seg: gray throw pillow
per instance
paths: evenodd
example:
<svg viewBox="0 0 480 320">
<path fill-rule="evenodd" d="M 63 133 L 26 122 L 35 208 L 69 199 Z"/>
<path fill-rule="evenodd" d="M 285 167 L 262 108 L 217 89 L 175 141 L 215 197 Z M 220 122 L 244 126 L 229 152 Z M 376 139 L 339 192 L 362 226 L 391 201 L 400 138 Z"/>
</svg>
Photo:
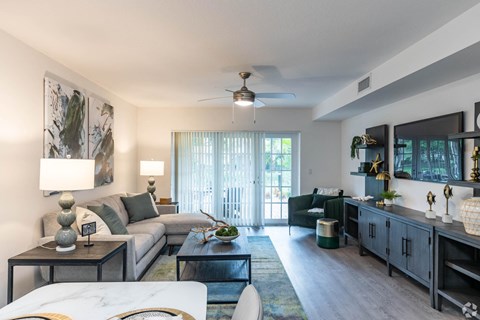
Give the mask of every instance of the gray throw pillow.
<svg viewBox="0 0 480 320">
<path fill-rule="evenodd" d="M 140 221 L 145 219 L 157 217 L 157 213 L 153 205 L 152 199 L 149 193 L 143 193 L 138 195 L 130 197 L 120 197 L 125 206 L 129 217 L 129 222 L 132 223 Z"/>
<path fill-rule="evenodd" d="M 112 234 L 129 234 L 126 228 L 123 224 L 118 215 L 114 209 L 107 205 L 103 204 L 102 206 L 88 206 L 88 209 L 94 212 L 106 223 L 110 230 Z"/>
<path fill-rule="evenodd" d="M 339 198 L 336 196 L 331 196 L 316 194 L 313 195 L 313 200 L 311 206 L 311 208 L 324 208 L 324 205 L 325 201 L 332 199 Z"/>
</svg>

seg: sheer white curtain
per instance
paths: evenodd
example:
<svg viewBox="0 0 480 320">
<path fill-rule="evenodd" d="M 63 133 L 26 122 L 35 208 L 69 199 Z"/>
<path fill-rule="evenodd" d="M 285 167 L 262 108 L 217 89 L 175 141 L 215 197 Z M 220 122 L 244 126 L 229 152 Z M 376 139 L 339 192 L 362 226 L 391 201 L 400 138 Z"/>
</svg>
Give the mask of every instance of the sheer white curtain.
<svg viewBox="0 0 480 320">
<path fill-rule="evenodd" d="M 256 226 L 264 224 L 262 182 L 264 174 L 264 140 L 265 134 L 261 132 L 175 132 L 174 136 L 175 144 L 175 193 L 182 212 L 197 212 L 201 209 L 210 213 L 217 217 L 237 226 Z"/>
</svg>

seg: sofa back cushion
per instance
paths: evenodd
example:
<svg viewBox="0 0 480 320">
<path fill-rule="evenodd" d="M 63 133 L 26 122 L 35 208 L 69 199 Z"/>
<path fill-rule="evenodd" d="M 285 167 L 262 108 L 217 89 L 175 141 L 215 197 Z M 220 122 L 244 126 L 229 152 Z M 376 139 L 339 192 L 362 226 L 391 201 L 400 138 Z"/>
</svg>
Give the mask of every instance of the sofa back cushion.
<svg viewBox="0 0 480 320">
<path fill-rule="evenodd" d="M 122 201 L 121 202 L 121 197 L 126 196 L 125 192 L 124 193 L 117 194 L 97 199 L 89 201 L 85 203 L 77 205 L 86 208 L 89 206 L 100 206 L 105 204 L 112 208 L 118 215 L 123 225 L 125 226 L 129 223 L 129 219 L 127 211 Z"/>
<path fill-rule="evenodd" d="M 125 226 L 120 219 L 117 213 L 114 209 L 104 203 L 103 205 L 99 206 L 88 206 L 87 208 L 92 211 L 96 213 L 106 224 L 110 230 L 112 234 L 129 234 Z"/>
<path fill-rule="evenodd" d="M 128 214 L 130 223 L 134 223 L 145 219 L 157 217 L 158 215 L 150 194 L 148 193 L 144 193 L 129 197 L 120 197 L 125 206 Z"/>
<path fill-rule="evenodd" d="M 82 226 L 84 224 L 94 222 L 96 223 L 96 234 L 108 235 L 112 234 L 108 226 L 103 219 L 98 216 L 97 214 L 90 210 L 82 207 L 76 206 L 76 223 L 78 228 L 81 234 Z"/>
</svg>

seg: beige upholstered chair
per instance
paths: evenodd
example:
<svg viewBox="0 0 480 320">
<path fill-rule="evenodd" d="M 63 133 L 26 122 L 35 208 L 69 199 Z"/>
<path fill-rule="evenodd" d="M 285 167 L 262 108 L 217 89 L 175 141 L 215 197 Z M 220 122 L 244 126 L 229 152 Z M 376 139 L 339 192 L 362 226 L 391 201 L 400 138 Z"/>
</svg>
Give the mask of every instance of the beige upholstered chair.
<svg viewBox="0 0 480 320">
<path fill-rule="evenodd" d="M 249 285 L 243 290 L 232 317 L 232 320 L 263 320 L 263 308 L 261 298 L 257 291 L 253 285 Z"/>
</svg>

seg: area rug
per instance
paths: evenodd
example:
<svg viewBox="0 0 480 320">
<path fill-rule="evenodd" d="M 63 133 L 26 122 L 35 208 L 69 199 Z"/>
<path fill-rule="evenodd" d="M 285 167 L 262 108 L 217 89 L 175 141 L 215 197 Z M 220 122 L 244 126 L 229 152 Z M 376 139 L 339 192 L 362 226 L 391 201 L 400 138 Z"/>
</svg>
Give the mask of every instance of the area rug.
<svg viewBox="0 0 480 320">
<path fill-rule="evenodd" d="M 264 319 L 273 319 L 277 320 L 288 319 L 294 320 L 299 319 L 307 319 L 300 302 L 272 243 L 268 236 L 249 236 L 248 240 L 252 256 L 252 283 L 257 289 L 262 299 L 264 311 Z M 175 255 L 161 255 L 152 266 L 142 279 L 142 281 L 174 281 L 176 277 L 175 272 Z M 209 304 L 207 308 L 207 319 L 231 319 L 236 304 Z M 217 289 L 209 287 L 209 292 Z"/>
</svg>

